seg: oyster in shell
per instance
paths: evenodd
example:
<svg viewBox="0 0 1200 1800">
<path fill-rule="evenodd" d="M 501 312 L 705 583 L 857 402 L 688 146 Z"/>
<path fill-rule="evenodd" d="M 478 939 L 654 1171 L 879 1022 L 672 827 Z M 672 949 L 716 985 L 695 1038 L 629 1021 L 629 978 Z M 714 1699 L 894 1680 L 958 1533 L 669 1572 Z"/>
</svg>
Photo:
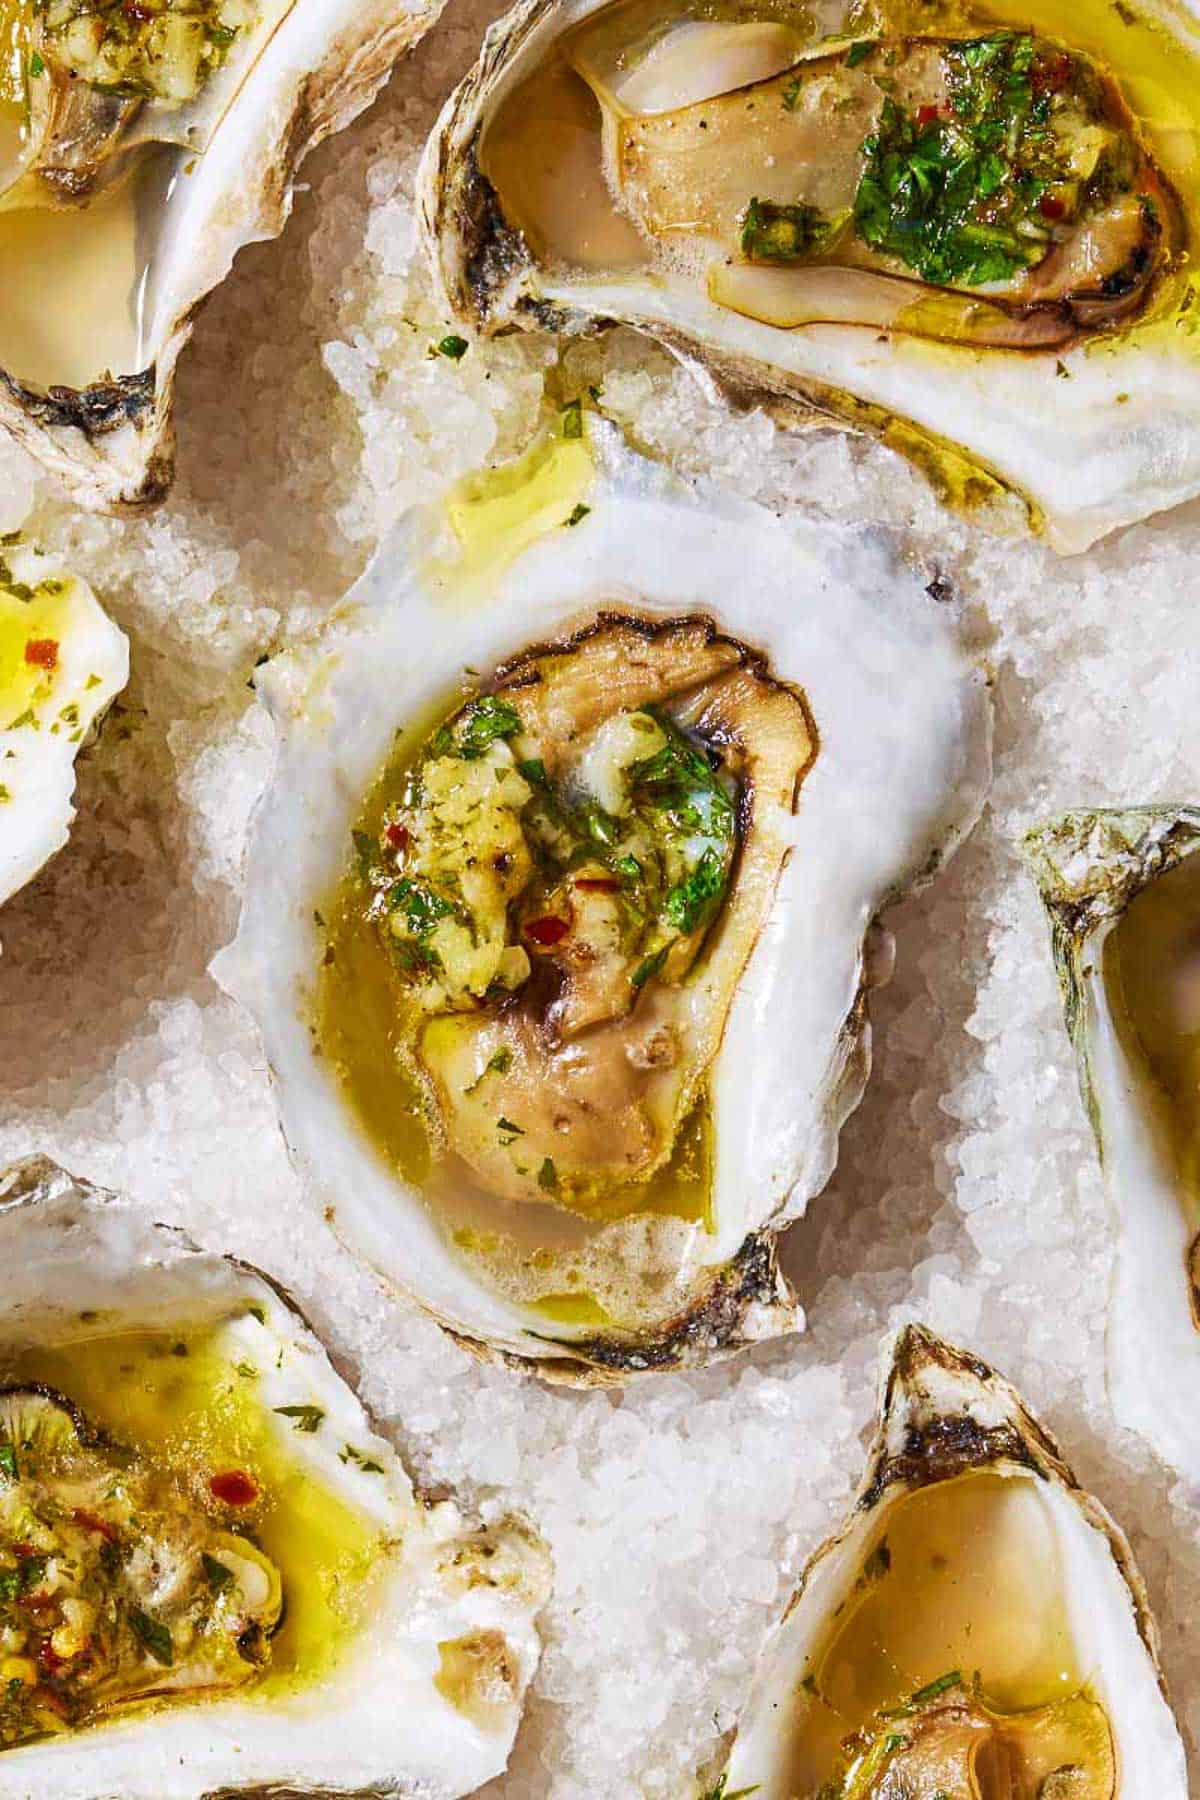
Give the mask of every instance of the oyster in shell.
<svg viewBox="0 0 1200 1800">
<path fill-rule="evenodd" d="M 1196 294 L 1186 267 L 1197 173 L 1200 72 L 1191 24 L 1146 18 L 1116 42 L 1110 8 L 1089 1 L 1060 18 L 1043 5 L 1036 25 L 963 4 L 930 16 L 895 0 L 809 23 L 775 3 L 650 6 L 647 0 L 524 0 L 489 32 L 479 63 L 449 101 L 428 145 L 419 189 L 430 255 L 451 311 L 485 333 L 532 327 L 574 331 L 618 321 L 647 332 L 740 400 L 762 403 L 786 420 L 841 418 L 907 450 L 964 499 L 987 491 L 987 475 L 1020 492 L 1059 549 L 1080 549 L 1112 528 L 1200 491 L 1200 355 L 1187 321 Z"/>
<path fill-rule="evenodd" d="M 66 842 L 73 817 L 74 765 L 79 749 L 128 678 L 129 647 L 123 633 L 106 616 L 88 585 L 55 558 L 27 543 L 13 542 L 0 546 L 0 905 L 26 884 Z"/>
<path fill-rule="evenodd" d="M 17 1800 L 48 1791 L 69 1800 L 145 1800 L 242 1792 L 470 1794 L 504 1768 L 539 1650 L 533 1620 L 548 1588 L 546 1553 L 530 1532 L 513 1520 L 473 1529 L 452 1501 L 425 1501 L 290 1299 L 254 1268 L 198 1249 L 181 1232 L 150 1223 L 131 1205 L 34 1158 L 0 1174 L 0 1239 L 6 1276 L 0 1308 L 0 1797 Z"/>
<path fill-rule="evenodd" d="M 990 712 L 985 677 L 964 649 L 953 607 L 935 601 L 881 540 L 806 526 L 677 482 L 572 408 L 524 473 L 498 472 L 499 496 L 473 502 L 492 553 L 497 518 L 508 517 L 510 560 L 480 573 L 440 552 L 441 515 L 431 509 L 406 520 L 357 587 L 325 642 L 267 665 L 255 680 L 279 728 L 278 763 L 253 825 L 240 932 L 213 971 L 258 1017 L 290 1147 L 337 1229 L 393 1282 L 469 1343 L 529 1360 L 554 1380 L 601 1380 L 708 1359 L 800 1322 L 775 1260 L 774 1236 L 828 1180 L 841 1122 L 860 1097 L 868 1066 L 865 940 L 882 905 L 931 873 L 977 813 L 987 780 Z M 558 489 L 554 469 L 571 468 L 582 485 Z"/>
<path fill-rule="evenodd" d="M 1200 878 L 1200 808 L 1166 806 L 1066 813 L 1027 834 L 1022 847 L 1050 917 L 1055 961 L 1084 1101 L 1095 1133 L 1116 1240 L 1107 1343 L 1111 1397 L 1118 1419 L 1141 1433 L 1190 1480 L 1200 1480 L 1200 1429 L 1192 1402 L 1194 1378 L 1200 1380 L 1200 1173 L 1196 1078 L 1200 1053 Z"/>
<path fill-rule="evenodd" d="M 1128 1542 L 1098 1502 L 1081 1490 L 1054 1444 L 1008 1384 L 978 1358 L 953 1348 L 920 1326 L 908 1326 L 892 1345 L 877 1429 L 853 1509 L 841 1531 L 814 1554 L 762 1657 L 750 1696 L 708 1791 L 722 1795 L 755 1793 L 763 1800 L 994 1800 L 1183 1800 L 1188 1791 L 1183 1747 L 1161 1684 L 1155 1628 Z"/>
<path fill-rule="evenodd" d="M 296 170 L 309 150 L 367 106 L 395 63 L 437 17 L 438 0 L 198 0 L 0 0 L 0 30 L 11 51 L 0 66 L 0 250 L 7 268 L 25 271 L 0 294 L 0 420 L 87 505 L 102 507 L 161 499 L 172 474 L 171 408 L 175 366 L 200 301 L 223 279 L 240 247 L 279 233 L 289 212 Z"/>
</svg>

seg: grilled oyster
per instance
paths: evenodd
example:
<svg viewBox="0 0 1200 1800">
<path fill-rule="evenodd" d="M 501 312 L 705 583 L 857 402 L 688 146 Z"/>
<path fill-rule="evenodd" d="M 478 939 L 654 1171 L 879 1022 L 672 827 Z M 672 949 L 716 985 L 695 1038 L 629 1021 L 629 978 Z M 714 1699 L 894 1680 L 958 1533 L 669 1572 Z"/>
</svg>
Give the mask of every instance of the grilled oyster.
<svg viewBox="0 0 1200 1800">
<path fill-rule="evenodd" d="M 1200 1372 L 1200 1185 L 1197 1158 L 1196 1063 L 1200 1016 L 1197 985 L 1197 948 L 1200 940 L 1200 810 L 1183 806 L 1067 813 L 1028 834 L 1022 846 L 1050 916 L 1055 959 L 1083 1097 L 1095 1134 L 1116 1234 L 1116 1269 L 1110 1292 L 1109 1381 L 1115 1413 L 1140 1433 L 1191 1479 L 1200 1479 L 1200 1432 L 1192 1409 L 1190 1371 Z"/>
<path fill-rule="evenodd" d="M 974 465 L 1024 494 L 1059 548 L 1069 550 L 1200 489 L 1200 361 L 1186 323 L 1195 295 L 1182 253 L 1191 236 L 1199 87 L 1193 50 L 1156 21 L 1113 43 L 1109 9 L 1086 5 L 1041 31 L 960 5 L 918 19 L 898 0 L 846 12 L 843 31 L 823 8 L 816 28 L 774 3 L 651 6 L 644 0 L 525 0 L 490 32 L 479 63 L 448 103 L 427 148 L 420 188 L 429 251 L 451 310 L 488 334 L 517 326 L 577 330 L 617 320 L 648 332 L 738 398 L 762 402 L 786 420 L 839 417 L 911 450 L 928 466 Z M 1132 103 L 1153 88 L 1162 117 Z M 1178 101 L 1194 129 L 1177 134 Z"/>
<path fill-rule="evenodd" d="M 763 1800 L 897 1800 L 943 1794 L 963 1800 L 1068 1800 L 1184 1799 L 1187 1785 L 1183 1747 L 1162 1688 L 1154 1624 L 1126 1538 L 1097 1502 L 1080 1490 L 1053 1443 L 1008 1384 L 980 1360 L 911 1325 L 892 1345 L 878 1426 L 853 1511 L 840 1533 L 815 1553 L 762 1659 L 747 1706 L 721 1760 L 715 1793 L 759 1793 Z"/>
<path fill-rule="evenodd" d="M 986 683 L 959 643 L 956 621 L 878 541 L 819 531 L 678 484 L 598 429 L 593 441 L 606 466 L 568 498 L 545 500 L 546 465 L 532 481 L 544 530 L 481 587 L 466 563 L 436 562 L 437 514 L 410 517 L 359 585 L 327 641 L 263 669 L 257 683 L 280 728 L 279 762 L 254 824 L 240 934 L 213 971 L 258 1017 L 289 1143 L 338 1229 L 394 1282 L 470 1343 L 530 1360 L 553 1380 L 616 1380 L 642 1370 L 699 1362 L 800 1322 L 774 1260 L 773 1237 L 829 1178 L 841 1121 L 858 1100 L 868 1070 L 864 936 L 891 895 L 930 874 L 978 809 L 988 772 Z M 550 449 L 577 469 L 587 438 L 572 434 Z M 524 517 L 507 470 L 502 508 Z M 565 430 L 589 429 L 568 407 Z"/>
<path fill-rule="evenodd" d="M 61 0 L 0 0 L 5 56 L 0 65 L 0 250 L 8 267 L 30 272 L 0 295 L 0 420 L 57 474 L 84 505 L 107 506 L 160 499 L 170 482 L 172 462 L 170 415 L 174 370 L 198 303 L 223 279 L 241 246 L 277 234 L 288 214 L 295 171 L 310 148 L 354 117 L 371 99 L 398 58 L 433 23 L 438 0 L 412 0 L 399 8 L 369 0 Z"/>
<path fill-rule="evenodd" d="M 0 905 L 27 883 L 66 842 L 73 817 L 74 761 L 82 742 L 128 679 L 128 644 L 123 634 L 105 615 L 87 584 L 54 558 L 25 543 L 13 542 L 0 547 Z"/>
<path fill-rule="evenodd" d="M 450 1501 L 424 1503 L 305 1322 L 271 1281 L 244 1265 L 200 1251 L 178 1232 L 148 1223 L 129 1205 L 35 1158 L 0 1175 L 0 1235 L 7 1278 L 0 1310 L 0 1797 L 16 1800 L 47 1790 L 77 1800 L 122 1793 L 135 1800 L 253 1791 L 469 1794 L 504 1767 L 538 1649 L 532 1616 L 546 1594 L 546 1556 L 528 1530 L 510 1521 L 473 1530 Z"/>
</svg>

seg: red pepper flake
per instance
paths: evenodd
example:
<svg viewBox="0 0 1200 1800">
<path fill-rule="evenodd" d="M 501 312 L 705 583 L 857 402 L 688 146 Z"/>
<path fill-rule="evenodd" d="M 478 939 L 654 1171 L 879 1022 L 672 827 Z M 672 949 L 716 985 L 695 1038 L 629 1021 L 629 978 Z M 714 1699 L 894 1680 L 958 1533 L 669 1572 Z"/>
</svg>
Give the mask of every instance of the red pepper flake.
<svg viewBox="0 0 1200 1800">
<path fill-rule="evenodd" d="M 550 947 L 560 942 L 567 934 L 570 928 L 568 921 L 552 914 L 526 922 L 523 933 L 536 944 L 542 947 Z"/>
<path fill-rule="evenodd" d="M 607 893 L 620 892 L 621 884 L 617 879 L 609 877 L 598 878 L 577 878 L 574 885 L 578 890 Z"/>
<path fill-rule="evenodd" d="M 1064 200 L 1052 195 L 1044 195 L 1039 202 L 1039 210 L 1043 217 L 1053 221 L 1061 220 L 1065 216 L 1066 206 Z"/>
<path fill-rule="evenodd" d="M 1035 69 L 1032 79 L 1032 86 L 1035 94 L 1050 92 L 1060 92 L 1069 85 L 1073 74 L 1073 63 L 1070 56 L 1064 53 L 1056 57 L 1053 62 Z"/>
<path fill-rule="evenodd" d="M 58 666 L 59 652 L 58 640 L 50 639 L 31 639 L 26 642 L 24 653 L 24 659 L 27 664 L 52 672 Z"/>
<path fill-rule="evenodd" d="M 88 1531 L 98 1534 L 108 1542 L 113 1543 L 117 1541 L 119 1534 L 115 1527 L 87 1509 L 75 1508 L 72 1514 L 73 1521 Z"/>
<path fill-rule="evenodd" d="M 935 122 L 939 116 L 939 107 L 934 104 L 924 104 L 917 109 L 916 120 L 918 127 L 924 128 Z"/>
<path fill-rule="evenodd" d="M 241 1507 L 252 1504 L 259 1496 L 259 1486 L 248 1473 L 240 1470 L 222 1471 L 209 1478 L 209 1488 L 216 1499 L 230 1506 Z"/>
<path fill-rule="evenodd" d="M 410 840 L 410 834 L 407 828 L 399 824 L 393 823 L 387 825 L 385 829 L 385 837 L 387 842 L 392 848 L 400 850 L 407 850 Z"/>
</svg>

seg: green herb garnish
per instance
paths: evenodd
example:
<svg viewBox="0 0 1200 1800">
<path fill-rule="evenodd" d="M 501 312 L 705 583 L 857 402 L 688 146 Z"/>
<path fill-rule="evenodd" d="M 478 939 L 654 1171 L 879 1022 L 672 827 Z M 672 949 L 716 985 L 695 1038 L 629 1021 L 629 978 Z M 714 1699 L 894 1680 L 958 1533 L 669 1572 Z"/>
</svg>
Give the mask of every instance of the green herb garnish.
<svg viewBox="0 0 1200 1800">
<path fill-rule="evenodd" d="M 316 1405 L 308 1404 L 295 1404 L 274 1408 L 274 1413 L 293 1420 L 293 1429 L 306 1434 L 315 1433 L 325 1417 L 324 1410 Z"/>
<path fill-rule="evenodd" d="M 913 1693 L 910 1697 L 909 1706 L 920 1706 L 961 1684 L 962 1680 L 961 1670 L 955 1669 L 947 1672 Z"/>
<path fill-rule="evenodd" d="M 436 347 L 437 353 L 453 361 L 458 361 L 467 353 L 469 346 L 468 341 L 455 334 L 448 334 L 439 341 Z"/>
<path fill-rule="evenodd" d="M 129 1610 L 129 1620 L 135 1635 L 153 1659 L 164 1666 L 172 1666 L 174 1658 L 172 1637 L 167 1627 L 136 1606 L 131 1606 Z"/>
<path fill-rule="evenodd" d="M 209 1587 L 215 1593 L 223 1592 L 234 1584 L 234 1577 L 231 1569 L 204 1551 L 201 1557 L 202 1570 Z"/>
<path fill-rule="evenodd" d="M 520 716 L 510 702 L 493 695 L 484 695 L 471 703 L 457 724 L 454 742 L 458 754 L 467 760 L 475 760 L 483 756 L 493 742 L 518 734 L 521 729 Z"/>
<path fill-rule="evenodd" d="M 888 96 L 883 102 L 878 129 L 863 142 L 865 163 L 854 203 L 854 224 L 864 242 L 910 267 L 931 285 L 970 285 L 1006 281 L 1043 258 L 1051 235 L 1036 206 L 1048 184 L 1062 176 L 1065 151 L 1050 124 L 1050 95 L 1034 90 L 1035 41 L 1028 34 L 1000 33 L 990 38 L 952 44 L 944 50 L 950 106 L 931 118 L 932 107 L 911 115 Z"/>
<path fill-rule="evenodd" d="M 830 234 L 829 224 L 819 209 L 805 203 L 782 205 L 752 197 L 748 204 L 742 225 L 740 247 L 742 255 L 751 261 L 768 262 L 789 262 L 801 259 L 824 245 Z"/>
</svg>

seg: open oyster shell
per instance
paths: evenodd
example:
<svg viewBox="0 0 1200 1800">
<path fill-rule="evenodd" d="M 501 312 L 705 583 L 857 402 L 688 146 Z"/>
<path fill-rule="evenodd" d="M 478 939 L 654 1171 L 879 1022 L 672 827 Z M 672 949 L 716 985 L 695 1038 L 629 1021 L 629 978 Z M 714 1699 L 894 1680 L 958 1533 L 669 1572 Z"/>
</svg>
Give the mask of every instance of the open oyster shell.
<svg viewBox="0 0 1200 1800">
<path fill-rule="evenodd" d="M 242 1792 L 467 1794 L 504 1769 L 539 1649 L 533 1619 L 548 1590 L 547 1556 L 530 1531 L 512 1520 L 472 1529 L 453 1502 L 417 1495 L 397 1458 L 288 1296 L 250 1266 L 199 1249 L 177 1230 L 150 1223 L 130 1205 L 34 1157 L 0 1175 L 0 1236 L 6 1273 L 0 1318 L 0 1562 L 4 1568 L 6 1686 L 0 1731 L 13 1729 L 0 1750 L 0 1794 L 11 1800 L 51 1791 L 67 1800 L 140 1799 Z M 40 1558 L 6 1532 L 5 1496 L 18 1485 L 36 1517 Z M 166 1443 L 171 1475 L 164 1477 L 130 1421 L 155 1393 L 153 1444 Z M 64 1531 L 76 1555 L 55 1561 Z M 238 1651 L 225 1642 L 231 1607 Z"/>
<path fill-rule="evenodd" d="M 894 0 L 863 9 L 821 8 L 810 24 L 775 4 L 652 7 L 635 0 L 523 0 L 488 33 L 479 62 L 448 102 L 427 146 L 419 190 L 430 257 L 451 311 L 488 335 L 514 328 L 578 331 L 621 322 L 656 337 L 703 379 L 790 422 L 842 422 L 879 434 L 927 468 L 948 494 L 969 505 L 998 482 L 1019 492 L 1057 549 L 1078 551 L 1108 531 L 1200 490 L 1200 356 L 1187 320 L 1196 294 L 1182 254 L 1194 231 L 1197 38 L 1191 14 L 1136 17 L 1118 40 L 1109 7 L 1040 8 L 1036 19 L 959 5 L 934 19 Z"/>
<path fill-rule="evenodd" d="M 124 634 L 108 619 L 88 585 L 56 558 L 27 543 L 16 542 L 0 547 L 0 905 L 22 888 L 66 842 L 73 817 L 74 761 L 81 746 L 128 679 L 129 649 Z"/>
<path fill-rule="evenodd" d="M 558 1381 L 618 1381 L 645 1370 L 700 1363 L 801 1323 L 775 1259 L 775 1235 L 829 1179 L 841 1123 L 859 1099 L 869 1067 L 866 941 L 879 908 L 932 873 L 976 815 L 988 780 L 990 710 L 985 676 L 963 647 L 954 608 L 932 598 L 879 538 L 808 526 L 679 482 L 582 419 L 576 405 L 534 474 L 499 470 L 473 524 L 494 561 L 443 557 L 440 513 L 415 512 L 383 549 L 323 642 L 270 664 L 255 679 L 279 731 L 276 769 L 253 822 L 239 935 L 213 971 L 259 1020 L 289 1146 L 336 1229 L 394 1283 L 472 1346 L 524 1359 Z M 739 826 L 730 874 L 696 941 L 659 931 L 658 900 L 641 907 L 640 948 L 586 961 L 610 986 L 586 991 L 554 956 L 586 939 L 594 902 L 619 906 L 652 854 L 625 837 L 645 816 L 612 799 L 604 853 L 564 851 L 562 881 L 585 876 L 587 910 L 522 865 L 526 844 L 488 839 L 501 867 L 529 885 L 495 900 L 500 932 L 483 993 L 439 1000 L 412 1053 L 403 1046 L 402 1008 L 374 940 L 340 928 L 356 824 L 376 924 L 408 971 L 436 947 L 441 974 L 416 980 L 417 1004 L 459 965 L 461 906 L 412 855 L 427 844 L 429 795 L 446 790 L 464 806 L 462 843 L 474 844 L 474 781 L 511 802 L 534 837 L 540 782 L 577 819 L 601 751 L 637 728 L 680 733 L 707 780 L 732 783 Z M 398 746 L 409 761 L 363 827 L 363 799 Z M 484 727 L 512 738 L 455 764 L 456 746 Z M 631 1180 L 614 1189 L 607 1161 L 620 1143 Z M 610 1057 L 611 1097 L 589 1084 L 597 1063 Z M 360 1036 L 373 1013 L 379 1034 L 364 1066 Z M 666 1187 L 656 1185 L 663 1131 L 672 1154 Z M 598 1009 L 570 1026 L 560 1008 L 585 1003 Z M 563 467 L 588 473 L 569 491 L 555 484 Z M 431 1136 L 411 1146 L 404 1135 L 432 1116 Z M 479 908 L 470 919 L 475 955 L 485 937 Z M 696 825 L 682 848 L 694 858 L 705 832 Z M 404 1086 L 399 1062 L 424 1064 Z M 589 1141 L 601 1162 L 585 1180 Z"/>
<path fill-rule="evenodd" d="M 139 59 L 126 44 L 111 70 L 106 44 L 86 40 L 72 60 L 72 33 L 114 18 L 114 9 L 84 0 L 11 0 L 12 32 L 25 49 L 26 89 L 7 93 L 0 78 L 0 243 L 7 266 L 35 271 L 0 300 L 0 420 L 88 506 L 107 507 L 161 499 L 173 475 L 171 412 L 175 368 L 200 302 L 224 279 L 239 248 L 279 233 L 289 213 L 296 170 L 310 150 L 367 106 L 395 63 L 437 17 L 438 0 L 203 0 L 115 13 L 143 34 L 161 32 L 165 22 L 198 29 L 211 60 L 149 52 Z"/>
<path fill-rule="evenodd" d="M 1200 920 L 1200 809 L 1165 806 L 1066 813 L 1027 834 L 1022 846 L 1049 915 L 1055 960 L 1084 1100 L 1099 1150 L 1116 1239 L 1108 1334 L 1109 1383 L 1115 1412 L 1192 1480 L 1200 1480 L 1200 1434 L 1191 1400 L 1194 1376 L 1200 1380 L 1200 1190 L 1197 1186 L 1196 1049 L 1200 1018 L 1196 1008 L 1196 959 Z"/>
<path fill-rule="evenodd" d="M 747 1705 L 708 1790 L 718 1794 L 757 1793 L 763 1799 L 891 1800 L 946 1791 L 962 1798 L 1002 1792 L 1020 1800 L 1062 1795 L 1097 1800 L 1186 1796 L 1184 1750 L 1162 1687 L 1154 1624 L 1128 1542 L 1100 1504 L 1080 1489 L 1053 1442 L 1010 1386 L 982 1361 L 911 1325 L 889 1345 L 879 1421 L 853 1509 L 840 1532 L 815 1552 L 763 1655 Z"/>
</svg>

